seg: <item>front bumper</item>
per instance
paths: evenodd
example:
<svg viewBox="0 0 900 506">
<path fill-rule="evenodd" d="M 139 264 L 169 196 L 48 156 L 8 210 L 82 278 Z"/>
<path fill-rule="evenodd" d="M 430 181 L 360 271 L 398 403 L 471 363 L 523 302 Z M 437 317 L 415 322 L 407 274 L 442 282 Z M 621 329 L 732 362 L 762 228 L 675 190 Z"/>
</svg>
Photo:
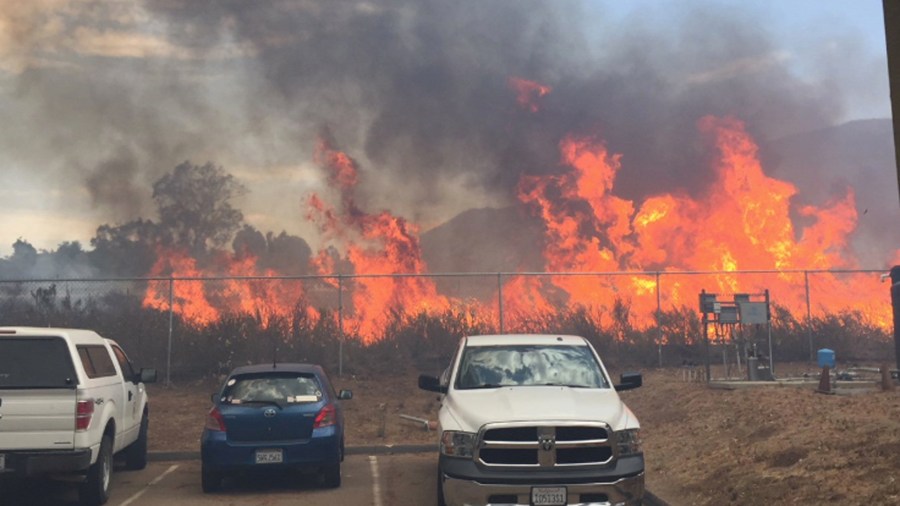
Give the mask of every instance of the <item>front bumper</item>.
<svg viewBox="0 0 900 506">
<path fill-rule="evenodd" d="M 567 504 L 584 506 L 637 505 L 642 501 L 645 489 L 643 455 L 620 459 L 614 468 L 583 470 L 569 469 L 562 471 L 505 471 L 480 469 L 472 460 L 441 457 L 439 478 L 442 482 L 444 497 L 448 506 L 478 506 L 496 504 L 530 506 L 532 488 L 538 486 L 566 487 Z"/>
<path fill-rule="evenodd" d="M 252 442 L 233 442 L 228 440 L 224 432 L 205 430 L 201 438 L 201 457 L 204 465 L 215 471 L 223 472 L 244 469 L 289 467 L 293 468 L 314 470 L 325 466 L 339 463 L 341 459 L 340 435 L 333 426 L 323 429 L 315 429 L 312 438 L 304 440 Z M 256 450 L 278 449 L 282 450 L 283 462 L 275 464 L 257 464 L 255 460 Z"/>
</svg>

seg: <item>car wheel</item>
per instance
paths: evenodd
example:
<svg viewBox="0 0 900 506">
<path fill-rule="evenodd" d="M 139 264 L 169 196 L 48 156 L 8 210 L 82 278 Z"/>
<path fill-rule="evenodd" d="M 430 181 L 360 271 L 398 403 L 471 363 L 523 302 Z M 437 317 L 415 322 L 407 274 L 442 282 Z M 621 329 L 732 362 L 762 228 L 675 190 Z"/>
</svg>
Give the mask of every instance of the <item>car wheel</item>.
<svg viewBox="0 0 900 506">
<path fill-rule="evenodd" d="M 437 506 L 447 506 L 445 500 L 443 490 L 442 470 L 438 466 L 437 481 Z"/>
<path fill-rule="evenodd" d="M 339 461 L 338 463 L 326 466 L 322 472 L 322 481 L 325 488 L 338 488 L 341 484 L 341 465 Z"/>
<path fill-rule="evenodd" d="M 96 462 L 89 468 L 86 479 L 81 485 L 79 491 L 79 495 L 80 503 L 85 506 L 95 506 L 105 504 L 109 497 L 109 490 L 112 468 L 112 438 L 108 435 L 103 435 Z"/>
<path fill-rule="evenodd" d="M 149 420 L 147 411 L 145 409 L 141 424 L 138 439 L 127 448 L 125 453 L 126 461 L 126 468 L 130 470 L 139 470 L 144 469 L 147 465 L 148 430 Z"/>
<path fill-rule="evenodd" d="M 203 493 L 210 493 L 219 491 L 222 487 L 222 474 L 209 468 L 204 461 L 201 465 L 201 482 Z"/>
</svg>

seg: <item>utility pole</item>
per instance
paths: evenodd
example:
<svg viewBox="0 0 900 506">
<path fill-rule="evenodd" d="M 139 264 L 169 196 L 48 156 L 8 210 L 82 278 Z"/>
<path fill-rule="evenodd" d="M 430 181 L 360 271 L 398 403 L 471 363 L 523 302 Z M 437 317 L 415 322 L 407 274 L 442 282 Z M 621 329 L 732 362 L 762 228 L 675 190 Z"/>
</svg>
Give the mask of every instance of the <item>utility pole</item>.
<svg viewBox="0 0 900 506">
<path fill-rule="evenodd" d="M 887 59 L 890 93 L 892 104 L 894 143 L 898 184 L 898 199 L 900 199 L 900 3 L 896 0 L 882 0 L 885 26 Z"/>
<path fill-rule="evenodd" d="M 890 272 L 891 288 L 891 296 L 893 312 L 894 337 L 895 341 L 896 361 L 897 369 L 900 370 L 900 264 L 892 268 Z"/>
</svg>

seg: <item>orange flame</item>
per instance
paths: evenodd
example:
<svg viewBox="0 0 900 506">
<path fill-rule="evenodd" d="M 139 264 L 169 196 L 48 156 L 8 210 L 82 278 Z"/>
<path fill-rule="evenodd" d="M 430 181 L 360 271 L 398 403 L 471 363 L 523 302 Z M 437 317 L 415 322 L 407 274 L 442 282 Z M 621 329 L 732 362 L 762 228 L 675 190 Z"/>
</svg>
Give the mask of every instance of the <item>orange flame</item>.
<svg viewBox="0 0 900 506">
<path fill-rule="evenodd" d="M 738 119 L 707 117 L 698 121 L 698 131 L 714 145 L 713 177 L 703 195 L 695 198 L 679 193 L 664 193 L 636 202 L 615 195 L 616 177 L 622 166 L 622 155 L 610 152 L 601 140 L 571 135 L 560 141 L 562 174 L 521 177 L 517 197 L 543 220 L 545 231 L 544 257 L 546 277 L 508 276 L 502 288 L 504 321 L 509 328 L 527 328 L 541 316 L 555 313 L 562 307 L 584 307 L 594 314 L 615 313 L 616 322 L 645 328 L 654 324 L 656 308 L 695 308 L 700 290 L 718 294 L 759 293 L 768 290 L 773 301 L 801 317 L 806 315 L 808 283 L 813 311 L 818 314 L 851 306 L 885 329 L 891 325 L 891 309 L 884 301 L 884 289 L 876 275 L 820 273 L 805 280 L 803 270 L 858 269 L 847 239 L 856 227 L 857 215 L 853 189 L 823 206 L 791 206 L 797 190 L 792 184 L 767 176 L 758 158 L 756 145 Z M 396 317 L 445 314 L 453 306 L 461 323 L 478 326 L 499 315 L 498 296 L 490 304 L 452 299 L 439 293 L 433 278 L 418 276 L 427 273 L 416 225 L 387 211 L 368 213 L 356 204 L 353 193 L 361 178 L 356 160 L 321 139 L 314 160 L 328 171 L 328 182 L 340 193 L 337 205 L 314 193 L 308 197 L 306 219 L 317 225 L 327 246 L 316 253 L 311 263 L 316 272 L 326 275 L 354 275 L 340 284 L 335 276 L 323 281 L 350 292 L 350 304 L 343 317 L 348 330 L 369 344 L 383 337 Z M 266 324 L 274 317 L 287 317 L 305 293 L 299 282 L 237 279 L 222 281 L 215 290 L 202 281 L 178 281 L 173 284 L 172 309 L 189 322 L 206 325 L 229 313 L 253 314 Z M 159 247 L 151 277 L 274 276 L 278 273 L 259 269 L 253 255 L 219 255 L 208 269 L 203 269 L 184 251 Z M 519 91 L 519 104 L 536 113 L 536 101 L 551 89 L 519 78 L 510 78 L 510 86 Z M 162 310 L 169 310 L 169 281 L 153 281 L 149 285 L 143 304 Z M 738 270 L 778 271 L 774 274 L 735 274 Z M 315 309 L 307 309 L 311 322 L 322 317 Z M 791 220 L 791 212 L 804 218 L 802 227 Z M 562 275 L 566 272 L 591 274 L 582 276 Z M 900 265 L 899 249 L 892 260 Z"/>
<path fill-rule="evenodd" d="M 344 317 L 352 332 L 358 333 L 365 342 L 371 342 L 381 337 L 393 314 L 437 313 L 449 309 L 450 301 L 438 293 L 432 279 L 413 276 L 428 271 L 422 258 L 417 226 L 386 211 L 373 215 L 360 210 L 353 201 L 352 191 L 358 179 L 357 163 L 346 154 L 336 150 L 323 140 L 319 144 L 316 160 L 330 171 L 332 181 L 337 183 L 341 192 L 342 209 L 338 211 L 328 206 L 316 194 L 310 197 L 310 218 L 317 223 L 326 237 L 340 240 L 346 259 L 353 267 L 353 274 L 378 276 L 353 278 L 352 317 Z M 322 250 L 313 265 L 323 274 L 334 274 L 334 259 Z M 404 274 L 409 276 L 395 277 L 384 276 L 391 274 Z"/>
<path fill-rule="evenodd" d="M 219 311 L 210 304 L 205 295 L 202 282 L 190 281 L 171 282 L 171 292 L 172 296 L 171 309 L 188 320 L 200 324 L 207 324 L 220 318 Z M 196 268 L 196 260 L 188 255 L 186 251 L 169 249 L 157 246 L 156 255 L 156 260 L 150 272 L 151 277 L 165 276 L 170 277 L 199 277 L 203 274 Z M 170 281 L 151 281 L 146 292 L 143 305 L 163 311 L 168 311 L 170 307 L 169 295 L 170 291 Z"/>
<path fill-rule="evenodd" d="M 207 325 L 220 319 L 223 314 L 240 313 L 256 316 L 263 325 L 268 325 L 273 317 L 289 317 L 296 303 L 304 298 L 303 288 L 296 282 L 293 287 L 288 281 L 241 279 L 225 279 L 221 282 L 198 279 L 176 279 L 181 278 L 249 277 L 270 276 L 276 274 L 270 270 L 261 271 L 256 268 L 257 259 L 251 255 L 235 257 L 220 252 L 211 269 L 203 270 L 197 267 L 197 261 L 182 250 L 161 247 L 156 248 L 157 258 L 149 276 L 177 278 L 172 281 L 150 281 L 143 305 L 163 311 L 170 310 L 169 296 L 170 286 L 172 293 L 171 309 L 185 320 L 196 325 Z M 306 317 L 312 322 L 319 318 L 318 310 L 306 307 Z"/>
<path fill-rule="evenodd" d="M 508 85 L 512 90 L 516 92 L 516 101 L 519 106 L 533 113 L 539 112 L 538 100 L 552 91 L 551 87 L 532 81 L 517 77 L 510 77 L 508 80 Z"/>
<path fill-rule="evenodd" d="M 701 271 L 723 271 L 719 275 L 680 277 L 671 289 L 662 290 L 665 305 L 692 304 L 702 289 L 715 293 L 760 292 L 768 288 L 777 302 L 800 314 L 805 305 L 805 292 L 798 274 L 730 276 L 727 272 L 741 270 L 857 269 L 847 246 L 848 235 L 855 229 L 857 217 L 853 190 L 824 207 L 804 206 L 798 213 L 814 222 L 797 232 L 790 218 L 790 200 L 797 193 L 794 185 L 766 176 L 757 157 L 757 147 L 740 121 L 732 118 L 703 117 L 698 124 L 700 132 L 713 138 L 718 154 L 715 164 L 716 179 L 712 181 L 704 201 L 667 193 L 646 199 L 636 210 L 633 203 L 611 194 L 622 157 L 608 153 L 603 143 L 569 137 L 561 143 L 562 160 L 571 170 L 559 176 L 524 177 L 519 184 L 519 199 L 533 208 L 545 223 L 547 244 L 544 250 L 547 271 L 608 272 L 636 270 Z M 655 281 L 645 276 L 633 276 L 627 281 L 606 281 L 600 283 L 588 277 L 557 277 L 551 278 L 554 285 L 568 293 L 570 304 L 611 307 L 617 297 L 628 297 L 637 323 L 650 324 L 657 306 Z M 857 275 L 840 279 L 822 274 L 817 281 L 831 287 L 824 292 L 815 290 L 821 307 L 864 307 L 875 323 L 888 324 L 890 308 L 885 306 L 876 276 Z"/>
</svg>

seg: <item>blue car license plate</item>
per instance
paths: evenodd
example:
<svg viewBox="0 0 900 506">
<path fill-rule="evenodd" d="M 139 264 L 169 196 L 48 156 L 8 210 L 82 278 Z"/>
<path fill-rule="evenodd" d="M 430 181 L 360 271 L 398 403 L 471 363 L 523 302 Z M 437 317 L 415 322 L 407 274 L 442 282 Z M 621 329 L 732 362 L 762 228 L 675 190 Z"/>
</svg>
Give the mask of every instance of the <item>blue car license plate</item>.
<svg viewBox="0 0 900 506">
<path fill-rule="evenodd" d="M 531 503 L 535 506 L 562 506 L 567 504 L 567 491 L 566 487 L 533 487 L 531 491 Z"/>
<path fill-rule="evenodd" d="M 283 462 L 283 455 L 281 449 L 261 449 L 256 451 L 255 456 L 255 464 L 270 464 Z"/>
</svg>

